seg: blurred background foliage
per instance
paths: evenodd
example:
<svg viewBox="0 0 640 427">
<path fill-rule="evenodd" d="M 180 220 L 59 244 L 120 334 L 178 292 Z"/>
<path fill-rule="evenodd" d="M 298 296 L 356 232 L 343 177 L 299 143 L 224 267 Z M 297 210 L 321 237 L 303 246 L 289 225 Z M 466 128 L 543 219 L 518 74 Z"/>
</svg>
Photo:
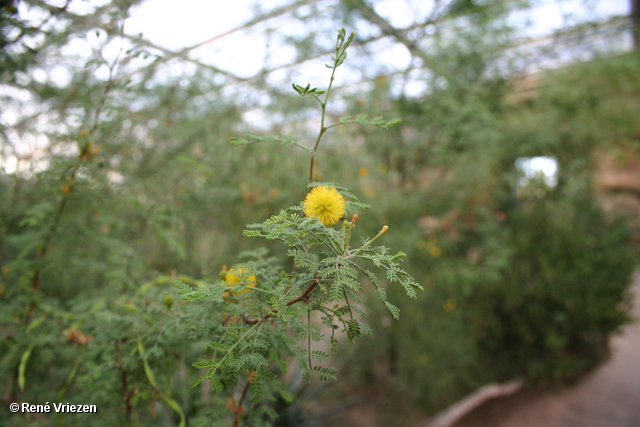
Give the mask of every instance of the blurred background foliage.
<svg viewBox="0 0 640 427">
<path fill-rule="evenodd" d="M 285 135 L 310 146 L 319 118 L 315 105 L 290 91 L 290 82 L 306 85 L 305 62 L 322 69 L 338 27 L 354 28 L 359 34 L 328 114 L 331 119 L 362 114 L 403 117 L 403 125 L 386 131 L 352 125 L 331 130 L 317 159 L 316 179 L 339 183 L 354 190 L 372 209 L 362 214 L 356 232 L 373 236 L 386 223 L 385 246 L 408 253 L 406 267 L 427 290 L 414 302 L 391 290 L 391 298 L 403 311 L 397 323 L 371 298 L 368 320 L 375 334 L 338 354 L 339 382 L 303 388 L 293 371 L 287 377 L 294 403 L 274 402 L 280 425 L 310 425 L 354 396 L 366 396 L 379 404 L 378 425 L 406 425 L 407 405 L 422 417 L 435 412 L 488 382 L 524 377 L 532 384 L 551 385 L 570 381 L 608 357 L 608 337 L 627 321 L 629 279 L 637 260 L 630 242 L 637 238 L 639 181 L 604 179 L 616 171 L 600 167 L 605 156 L 637 176 L 640 141 L 640 60 L 630 43 L 637 10 L 628 17 L 575 19 L 541 41 L 523 39 L 514 15 L 540 6 L 536 1 L 435 1 L 428 14 L 407 27 L 393 26 L 380 1 L 300 1 L 276 6 L 256 3 L 254 17 L 239 28 L 262 32 L 268 42 L 264 68 L 252 77 L 240 77 L 189 55 L 192 50 L 172 51 L 128 33 L 124 17 L 143 2 L 113 1 L 78 12 L 67 2 L 23 0 L 4 2 L 0 14 L 2 118 L 0 128 L 0 400 L 39 403 L 58 401 L 98 405 L 97 425 L 175 425 L 184 415 L 191 425 L 226 424 L 218 409 L 226 404 L 204 385 L 191 389 L 196 373 L 190 365 L 221 326 L 220 313 L 180 302 L 168 278 L 178 276 L 190 283 L 215 280 L 223 266 L 235 263 L 240 252 L 260 243 L 240 237 L 245 224 L 259 222 L 304 198 L 309 164 L 303 151 L 277 145 L 230 146 L 229 138 L 247 133 Z M 10 425 L 86 425 L 82 415 L 12 417 L 3 408 L 0 418 Z M 376 54 L 388 42 L 410 56 L 405 68 L 391 66 Z M 527 159 L 550 158 L 558 171 L 551 175 L 526 169 Z M 98 42 L 86 58 L 74 52 L 73 41 L 95 34 Z M 609 194 L 625 195 L 629 209 L 602 209 Z M 294 48 L 290 67 L 277 64 L 277 50 Z M 68 80 L 51 78 L 58 65 L 65 64 Z M 289 29 L 281 23 L 292 22 L 305 28 Z"/>
</svg>

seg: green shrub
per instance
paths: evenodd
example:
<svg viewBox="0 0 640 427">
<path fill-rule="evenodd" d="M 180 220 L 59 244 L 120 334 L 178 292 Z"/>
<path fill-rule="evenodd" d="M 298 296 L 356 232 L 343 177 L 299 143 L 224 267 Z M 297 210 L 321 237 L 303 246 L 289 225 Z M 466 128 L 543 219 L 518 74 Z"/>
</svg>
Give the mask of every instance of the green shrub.
<svg viewBox="0 0 640 427">
<path fill-rule="evenodd" d="M 607 223 L 592 197 L 587 194 L 577 194 L 551 199 L 537 199 L 509 212 L 507 223 L 510 232 L 503 243 L 511 252 L 507 267 L 503 269 L 500 279 L 478 287 L 470 295 L 465 307 L 474 337 L 486 363 L 501 379 L 522 375 L 532 380 L 549 383 L 574 379 L 604 359 L 608 353 L 608 337 L 629 319 L 627 312 L 629 278 L 635 265 L 635 258 L 629 243 L 629 234 L 621 222 Z"/>
</svg>

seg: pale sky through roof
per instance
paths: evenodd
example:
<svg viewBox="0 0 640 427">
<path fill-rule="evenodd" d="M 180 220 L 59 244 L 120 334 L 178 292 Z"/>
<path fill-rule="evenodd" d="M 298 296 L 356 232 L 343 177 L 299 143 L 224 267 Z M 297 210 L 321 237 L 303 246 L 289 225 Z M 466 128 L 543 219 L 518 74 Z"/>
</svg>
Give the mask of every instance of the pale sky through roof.
<svg viewBox="0 0 640 427">
<path fill-rule="evenodd" d="M 255 0 L 236 0 L 223 2 L 204 0 L 147 0 L 130 10 L 130 16 L 125 23 L 125 33 L 132 36 L 141 34 L 143 39 L 174 52 L 199 44 L 239 26 L 256 16 Z M 214 40 L 188 52 L 189 57 L 198 61 L 227 71 L 241 78 L 254 76 L 262 70 L 290 64 L 296 53 L 294 47 L 278 42 L 271 45 L 269 62 L 265 64 L 268 28 L 281 35 L 302 35 L 311 30 L 290 14 Z M 535 7 L 531 10 L 514 13 L 512 18 L 524 37 L 537 37 L 552 34 L 555 30 L 587 20 L 600 20 L 629 13 L 630 0 L 534 0 Z M 364 84 L 372 78 L 371 73 L 391 73 L 409 68 L 412 57 L 406 48 L 391 38 L 384 38 L 370 44 L 369 51 L 375 52 L 373 65 L 354 60 L 349 72 L 338 73 L 336 85 L 355 83 Z M 62 87 L 68 83 L 71 75 L 66 66 L 74 61 L 81 65 L 93 56 L 92 52 L 108 39 L 103 30 L 96 32 L 88 32 L 85 37 L 73 39 L 61 50 L 66 63 L 45 64 L 32 70 L 30 77 L 41 82 L 48 80 Z M 379 0 L 371 3 L 378 13 L 396 27 L 401 28 L 425 21 L 433 4 L 430 0 Z M 299 84 L 325 85 L 326 81 L 325 69 L 322 65 L 328 58 L 322 58 L 295 65 L 292 76 L 282 72 L 271 73 L 267 78 L 267 84 L 281 86 L 283 77 L 289 87 L 292 78 Z M 189 76 L 195 74 L 196 65 L 182 61 L 169 61 L 161 64 L 159 78 Z M 402 87 L 393 92 L 412 96 L 426 93 L 427 89 L 418 69 L 409 74 L 413 80 L 401 82 Z M 26 153 L 15 153 L 5 158 L 4 170 L 10 173 L 13 169 L 11 159 L 17 155 L 21 156 L 47 145 L 47 141 L 34 140 L 29 143 L 24 135 L 16 146 Z M 87 14 L 111 0 L 76 1 L 69 2 L 69 11 L 80 14 Z M 106 61 L 113 61 L 122 45 L 125 51 L 131 47 L 131 41 L 115 38 L 107 44 L 103 52 Z M 7 111 L 0 112 L 1 121 L 11 126 L 22 115 L 30 115 L 33 111 Z M 263 12 L 293 3 L 295 0 L 261 0 L 260 5 Z M 378 28 L 359 20 L 358 24 L 360 31 L 359 37 L 367 37 L 381 33 Z M 22 18 L 31 15 L 30 19 L 37 23 L 43 13 L 30 9 L 21 1 L 18 6 Z M 123 73 L 131 73 L 150 62 L 136 59 L 128 63 Z M 314 2 L 321 11 L 335 7 L 340 0 L 321 0 Z M 96 77 L 106 79 L 109 70 L 104 66 L 95 70 Z M 304 15 L 313 12 L 309 6 L 301 6 L 296 12 Z M 64 5 L 67 0 L 48 0 L 50 4 Z M 25 108 L 32 107 L 25 101 Z"/>
<path fill-rule="evenodd" d="M 195 45 L 238 26 L 253 17 L 252 6 L 256 0 L 236 0 L 228 2 L 193 0 L 183 0 L 178 4 L 172 0 L 149 0 L 131 10 L 131 17 L 127 20 L 126 29 L 129 34 L 142 34 L 144 38 L 163 47 L 176 51 Z M 571 0 L 544 0 L 533 3 L 540 5 L 529 11 L 521 13 L 515 18 L 523 23 L 528 20 L 533 24 L 526 31 L 527 36 L 536 37 L 550 33 L 577 19 L 629 14 L 629 0 L 601 0 L 597 1 Z M 210 63 L 241 77 L 250 77 L 262 69 L 266 41 L 263 32 L 240 32 L 224 37 L 192 51 L 191 56 L 205 63 Z M 373 3 L 377 12 L 395 26 L 401 28 L 425 20 L 434 2 L 422 0 L 384 0 Z M 396 47 L 389 46 L 378 53 L 386 57 L 389 62 L 397 61 L 405 66 L 409 58 L 407 53 Z M 261 1 L 263 11 L 291 3 L 283 0 Z M 292 54 L 283 45 L 281 54 L 283 63 L 287 61 Z M 290 21 L 286 24 L 281 22 L 282 28 L 296 26 L 295 22 Z M 336 2 L 323 2 L 329 7 Z M 300 31 L 306 30 L 301 26 Z"/>
<path fill-rule="evenodd" d="M 130 17 L 125 24 L 125 32 L 130 35 L 140 35 L 154 44 L 175 52 L 199 44 L 239 26 L 256 16 L 255 0 L 235 0 L 226 2 L 195 0 L 183 0 L 178 4 L 172 0 L 148 0 L 130 10 Z M 271 47 L 269 63 L 265 64 L 268 27 L 281 34 L 296 34 L 301 35 L 310 30 L 300 21 L 285 15 L 205 44 L 188 52 L 189 57 L 229 72 L 240 77 L 252 77 L 262 70 L 290 64 L 297 53 L 293 47 L 280 44 Z M 523 37 L 539 37 L 582 20 L 599 19 L 629 13 L 629 0 L 533 0 L 533 9 L 512 13 L 512 23 L 520 28 Z M 378 13 L 399 29 L 426 21 L 435 2 L 427 0 L 379 0 L 371 3 Z M 377 61 L 391 72 L 406 69 L 410 64 L 412 57 L 406 48 L 388 37 L 371 45 Z M 85 38 L 73 40 L 64 48 L 81 57 L 90 58 L 92 49 L 104 42 L 106 35 L 101 35 L 102 39 L 89 32 Z M 109 0 L 70 1 L 69 10 L 79 14 L 87 14 Z M 265 12 L 290 4 L 294 0 L 261 0 L 259 9 Z M 358 24 L 360 32 L 359 37 L 366 37 L 381 33 L 373 24 L 366 25 L 360 20 Z M 121 45 L 120 40 L 113 40 L 105 50 L 105 59 L 115 58 Z M 314 2 L 320 11 L 335 7 L 339 0 L 320 0 Z M 170 74 L 179 75 L 194 67 L 182 65 L 165 70 Z M 301 63 L 297 68 L 305 74 L 314 72 L 316 64 L 312 67 Z M 30 13 L 26 5 L 18 3 L 21 17 Z M 298 8 L 297 13 L 301 14 L 310 13 L 311 7 L 303 6 Z M 53 70 L 59 74 L 56 80 L 65 81 L 63 70 Z M 64 4 L 66 0 L 48 0 L 53 4 Z M 99 74 L 106 70 L 97 70 L 98 78 L 106 77 Z M 130 47 L 130 43 L 125 43 L 125 48 Z"/>
</svg>

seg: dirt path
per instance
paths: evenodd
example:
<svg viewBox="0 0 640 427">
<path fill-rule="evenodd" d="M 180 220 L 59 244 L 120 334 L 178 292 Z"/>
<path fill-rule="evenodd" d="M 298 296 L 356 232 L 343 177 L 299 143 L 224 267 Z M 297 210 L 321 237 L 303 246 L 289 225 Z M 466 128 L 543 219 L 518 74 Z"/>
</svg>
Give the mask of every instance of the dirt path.
<svg viewBox="0 0 640 427">
<path fill-rule="evenodd" d="M 623 329 L 623 335 L 615 336 L 612 340 L 612 358 L 573 386 L 554 392 L 537 392 L 527 391 L 512 397 L 488 403 L 470 414 L 457 423 L 457 427 L 640 427 L 640 271 L 634 275 L 634 322 Z"/>
</svg>

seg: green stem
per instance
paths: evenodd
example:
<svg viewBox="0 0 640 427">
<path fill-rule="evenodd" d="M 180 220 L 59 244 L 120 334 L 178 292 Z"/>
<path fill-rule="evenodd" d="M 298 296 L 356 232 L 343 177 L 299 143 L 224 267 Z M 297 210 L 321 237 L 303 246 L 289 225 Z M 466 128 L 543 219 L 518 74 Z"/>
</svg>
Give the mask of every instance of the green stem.
<svg viewBox="0 0 640 427">
<path fill-rule="evenodd" d="M 309 148 L 302 145 L 298 143 L 293 143 L 293 145 L 302 149 L 309 153 L 311 153 L 311 150 Z"/>
<path fill-rule="evenodd" d="M 349 261 L 350 265 L 351 265 L 360 271 L 368 277 L 370 277 L 369 276 L 365 270 L 356 263 L 352 261 Z M 371 281 L 371 282 L 377 290 L 378 289 L 381 287 L 377 284 L 377 283 L 372 280 Z M 366 257 L 359 257 L 357 258 L 367 259 L 371 260 L 370 258 Z"/>
<path fill-rule="evenodd" d="M 352 321 L 354 320 L 353 317 L 352 310 L 349 301 L 346 291 L 343 286 L 343 292 L 344 296 L 349 312 L 350 316 L 350 320 Z"/>
<path fill-rule="evenodd" d="M 323 135 L 329 127 L 325 127 L 326 109 L 327 104 L 332 87 L 333 82 L 335 77 L 335 72 L 338 65 L 339 55 L 337 54 L 335 58 L 333 66 L 329 84 L 326 92 L 324 101 L 321 101 L 317 98 L 320 102 L 321 108 L 321 118 L 320 131 L 319 133 L 313 149 L 311 151 L 310 168 L 309 179 L 309 183 L 313 182 L 313 175 L 315 154 L 319 146 L 320 141 Z"/>
<path fill-rule="evenodd" d="M 310 234 L 319 240 L 326 246 L 336 255 L 341 255 L 341 253 L 338 247 L 336 247 L 331 237 L 327 237 L 327 239 L 326 240 L 316 234 L 312 232 L 308 232 Z"/>
<path fill-rule="evenodd" d="M 371 245 L 373 243 L 383 234 L 388 230 L 388 226 L 386 224 L 382 229 L 376 236 L 361 247 L 357 250 L 351 255 L 353 256 L 357 255 L 360 251 Z"/>
<path fill-rule="evenodd" d="M 346 255 L 348 253 L 349 245 L 350 240 L 352 231 L 354 229 L 355 225 L 355 221 L 357 218 L 357 214 L 354 214 L 354 215 L 351 222 L 349 222 L 348 227 L 344 241 L 344 246 L 343 250 Z"/>
<path fill-rule="evenodd" d="M 324 306 L 320 306 L 320 310 L 326 315 L 328 315 L 327 311 L 331 312 L 333 316 L 335 316 L 342 324 L 345 331 L 347 327 L 347 326 L 345 322 L 341 316 L 337 314 L 335 310 L 329 308 Z M 335 329 L 331 327 L 332 333 L 332 337 L 336 336 L 335 335 Z"/>
</svg>

